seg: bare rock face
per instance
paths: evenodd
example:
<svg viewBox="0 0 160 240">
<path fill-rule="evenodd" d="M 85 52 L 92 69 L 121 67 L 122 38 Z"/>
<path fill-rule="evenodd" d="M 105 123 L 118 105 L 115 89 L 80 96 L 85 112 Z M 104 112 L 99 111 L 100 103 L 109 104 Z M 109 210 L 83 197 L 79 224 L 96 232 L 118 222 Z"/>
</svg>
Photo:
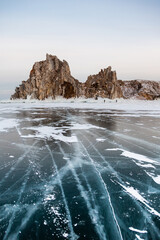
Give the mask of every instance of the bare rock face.
<svg viewBox="0 0 160 240">
<path fill-rule="evenodd" d="M 46 60 L 44 61 L 36 62 L 33 66 L 32 70 L 31 70 L 29 78 L 27 81 L 23 81 L 21 85 L 15 89 L 15 93 L 11 96 L 11 99 L 22 98 L 22 99 L 26 99 L 28 95 L 35 99 L 43 100 L 46 98 L 50 97 L 54 98 L 57 96 L 62 96 L 66 98 L 77 97 L 78 97 L 83 94 L 81 93 L 82 89 L 81 86 L 82 84 L 77 80 L 71 76 L 70 69 L 68 63 L 65 61 L 61 61 L 55 56 L 50 55 L 46 54 Z"/>
<path fill-rule="evenodd" d="M 97 99 L 99 97 L 112 99 L 117 98 L 125 98 L 127 99 L 132 98 L 152 100 L 160 98 L 160 82 L 136 80 L 128 81 L 117 80 L 116 72 L 111 70 L 111 67 L 101 70 L 98 74 L 94 75 L 90 75 L 85 83 L 81 83 L 73 77 L 71 75 L 70 69 L 68 64 L 65 60 L 61 61 L 55 56 L 50 55 L 46 54 L 46 60 L 38 62 L 34 64 L 27 81 L 22 81 L 21 85 L 15 89 L 15 93 L 11 97 L 11 99 L 16 99 L 20 98 L 25 99 L 29 96 L 34 99 L 43 100 L 50 97 L 54 99 L 54 98 L 58 96 L 62 96 L 65 98 L 73 98 L 82 96 L 88 98 L 93 98 Z"/>
<path fill-rule="evenodd" d="M 98 98 L 96 97 L 108 98 L 112 99 L 117 98 L 121 98 L 122 96 L 122 92 L 118 81 L 117 80 L 116 72 L 115 71 L 111 71 L 111 67 L 109 67 L 105 69 L 100 71 L 98 74 L 89 76 L 86 82 L 85 83 L 85 96 L 88 98 Z"/>
<path fill-rule="evenodd" d="M 123 81 L 119 80 L 119 84 L 120 84 L 123 95 L 123 98 L 129 99 L 132 98 L 146 100 L 153 100 L 159 98 L 160 98 L 160 82 L 150 81 L 139 80 Z"/>
</svg>

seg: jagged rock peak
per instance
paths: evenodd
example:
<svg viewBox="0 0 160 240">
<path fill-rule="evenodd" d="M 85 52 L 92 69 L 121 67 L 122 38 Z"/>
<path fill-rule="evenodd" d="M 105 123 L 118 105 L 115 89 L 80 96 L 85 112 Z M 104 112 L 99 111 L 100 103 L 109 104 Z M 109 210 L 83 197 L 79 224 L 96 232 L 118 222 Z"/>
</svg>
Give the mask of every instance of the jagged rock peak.
<svg viewBox="0 0 160 240">
<path fill-rule="evenodd" d="M 49 97 L 55 98 L 57 96 L 62 96 L 66 98 L 73 97 L 78 97 L 82 94 L 81 91 L 81 83 L 77 80 L 71 76 L 71 74 L 70 69 L 68 64 L 65 60 L 61 61 L 56 57 L 58 56 L 54 56 L 47 54 L 46 55 L 46 60 L 38 62 L 34 64 L 29 76 L 29 78 L 27 81 L 23 81 L 21 85 L 17 88 L 15 90 L 15 94 L 11 95 L 11 99 L 22 98 L 22 99 L 26 99 L 29 94 L 32 98 L 34 98 L 42 100 Z"/>
<path fill-rule="evenodd" d="M 57 56 L 53 55 L 46 54 L 46 62 L 48 65 L 48 70 L 51 71 L 58 71 L 62 66 L 66 71 L 69 75 L 70 74 L 70 70 L 69 65 L 67 62 L 68 61 L 63 60 L 63 62 L 58 59 Z"/>
<path fill-rule="evenodd" d="M 91 98 L 95 97 L 93 98 L 101 97 L 113 99 L 122 97 L 122 93 L 121 89 L 117 80 L 116 71 L 112 71 L 111 68 L 111 66 L 109 66 L 109 67 L 105 69 L 101 69 L 101 70 L 98 74 L 92 75 L 89 76 L 85 84 L 85 96 Z"/>
<path fill-rule="evenodd" d="M 70 70 L 68 63 L 64 60 L 62 61 L 57 58 L 57 56 L 46 54 L 46 60 L 35 63 L 32 68 L 30 72 L 29 79 L 26 81 L 22 81 L 22 84 L 18 87 L 16 87 L 15 92 L 11 97 L 11 99 L 17 99 L 19 98 L 26 99 L 28 95 L 32 98 L 42 100 L 49 97 L 54 98 L 58 96 L 62 96 L 66 98 L 78 97 L 83 96 L 87 98 L 98 98 L 98 97 L 114 99 L 115 98 L 134 98 L 152 100 L 160 98 L 160 82 L 148 81 L 137 80 L 127 81 L 117 80 L 116 71 L 112 71 L 111 66 L 107 68 L 101 70 L 98 74 L 90 75 L 85 83 L 81 83 L 72 76 Z"/>
</svg>

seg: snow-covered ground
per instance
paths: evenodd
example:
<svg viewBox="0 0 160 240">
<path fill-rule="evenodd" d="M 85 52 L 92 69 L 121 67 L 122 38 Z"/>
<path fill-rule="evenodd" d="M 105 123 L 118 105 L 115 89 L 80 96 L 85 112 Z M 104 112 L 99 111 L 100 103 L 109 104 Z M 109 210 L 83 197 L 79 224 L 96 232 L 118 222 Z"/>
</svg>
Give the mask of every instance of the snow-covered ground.
<svg viewBox="0 0 160 240">
<path fill-rule="evenodd" d="M 32 100 L 29 98 L 25 100 L 24 99 L 12 100 L 4 100 L 0 101 L 0 108 L 8 106 L 16 106 L 26 108 L 33 106 L 31 107 L 42 107 L 46 108 L 50 107 L 57 108 L 70 108 L 91 109 L 105 109 L 103 110 L 110 109 L 123 110 L 127 111 L 128 110 L 132 111 L 137 110 L 160 110 L 160 99 L 158 100 L 151 101 L 145 100 L 141 100 L 129 99 L 131 100 L 123 99 L 116 99 L 112 100 L 108 99 L 100 98 L 98 100 L 92 99 L 79 98 L 73 99 L 65 99 L 60 97 L 54 100 L 50 99 L 42 100 L 44 101 L 36 100 Z"/>
</svg>

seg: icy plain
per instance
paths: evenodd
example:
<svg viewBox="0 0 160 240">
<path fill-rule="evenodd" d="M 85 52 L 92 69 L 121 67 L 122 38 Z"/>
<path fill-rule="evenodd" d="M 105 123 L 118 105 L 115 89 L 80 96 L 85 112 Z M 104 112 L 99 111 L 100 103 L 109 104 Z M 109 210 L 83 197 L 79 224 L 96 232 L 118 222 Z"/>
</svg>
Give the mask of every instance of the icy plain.
<svg viewBox="0 0 160 240">
<path fill-rule="evenodd" d="M 0 102 L 0 235 L 0 239 L 8 240 L 49 239 L 57 239 L 122 240 L 160 240 L 160 234 L 160 105 L 160 101 L 111 101 L 107 100 L 91 101 L 82 100 L 78 102 L 74 100 L 66 102 L 35 102 L 31 101 L 5 102 Z"/>
</svg>

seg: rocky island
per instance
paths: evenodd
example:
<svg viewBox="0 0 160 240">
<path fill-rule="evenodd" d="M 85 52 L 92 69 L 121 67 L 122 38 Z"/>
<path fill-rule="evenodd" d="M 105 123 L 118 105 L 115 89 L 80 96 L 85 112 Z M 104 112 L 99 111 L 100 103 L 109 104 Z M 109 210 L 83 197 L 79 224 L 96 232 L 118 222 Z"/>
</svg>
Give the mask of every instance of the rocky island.
<svg viewBox="0 0 160 240">
<path fill-rule="evenodd" d="M 85 83 L 81 83 L 71 75 L 70 69 L 68 64 L 65 60 L 61 61 L 55 56 L 50 55 L 46 53 L 46 60 L 38 62 L 34 64 L 27 81 L 22 81 L 22 84 L 18 87 L 16 87 L 15 92 L 11 97 L 11 99 L 26 99 L 28 95 L 33 99 L 43 100 L 50 97 L 54 99 L 58 96 L 61 96 L 65 98 L 76 98 L 80 97 L 91 98 L 97 98 L 99 97 L 113 99 L 117 98 L 121 98 L 130 99 L 130 98 L 152 100 L 160 98 L 160 82 L 153 81 L 135 80 L 127 81 L 117 80 L 116 72 L 111 70 L 110 66 L 107 68 L 102 70 L 97 74 L 89 76 Z"/>
</svg>

